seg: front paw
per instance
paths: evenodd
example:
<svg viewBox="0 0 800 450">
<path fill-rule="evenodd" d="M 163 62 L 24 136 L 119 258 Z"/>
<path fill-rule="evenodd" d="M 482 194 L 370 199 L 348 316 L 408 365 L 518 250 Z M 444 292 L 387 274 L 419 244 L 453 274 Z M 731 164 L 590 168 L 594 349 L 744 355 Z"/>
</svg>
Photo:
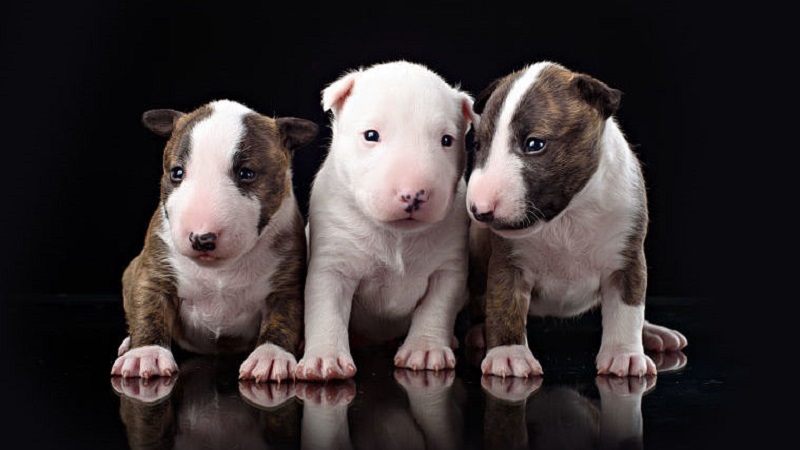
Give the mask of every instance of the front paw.
<svg viewBox="0 0 800 450">
<path fill-rule="evenodd" d="M 243 380 L 239 382 L 239 390 L 241 395 L 246 401 L 255 406 L 266 410 L 277 408 L 295 396 L 295 389 L 293 383 L 261 383 L 250 380 Z"/>
<path fill-rule="evenodd" d="M 494 375 L 502 377 L 508 376 L 521 377 L 535 376 L 542 375 L 543 371 L 540 363 L 536 360 L 527 346 L 523 345 L 511 345 L 494 347 L 488 351 L 481 365 L 481 370 L 484 375 Z"/>
<path fill-rule="evenodd" d="M 122 355 L 118 357 L 112 367 L 111 375 L 118 375 L 127 378 L 133 378 L 137 377 L 146 378 L 153 376 L 170 376 L 178 372 L 178 368 L 171 351 L 163 347 L 155 345 L 132 348 Z"/>
<path fill-rule="evenodd" d="M 313 381 L 322 381 L 334 379 L 345 379 L 352 378 L 356 372 L 356 367 L 352 357 L 347 350 L 326 349 L 322 350 L 308 350 L 295 369 L 295 374 L 298 379 Z"/>
<path fill-rule="evenodd" d="M 111 380 L 112 387 L 117 393 L 126 397 L 131 398 L 144 403 L 153 404 L 167 397 L 173 390 L 177 377 L 161 377 L 152 379 L 144 378 L 133 378 L 113 377 Z"/>
<path fill-rule="evenodd" d="M 293 375 L 297 365 L 295 356 L 278 346 L 270 343 L 264 343 L 256 348 L 241 365 L 239 371 L 239 379 L 244 380 L 253 379 L 258 383 L 266 381 L 275 381 L 279 383 Z"/>
<path fill-rule="evenodd" d="M 394 366 L 416 370 L 432 370 L 436 371 L 446 369 L 453 369 L 456 364 L 456 359 L 451 347 L 442 344 L 432 343 L 420 338 L 416 339 L 412 338 L 406 340 L 403 345 L 399 348 L 394 358 Z"/>
<path fill-rule="evenodd" d="M 598 375 L 634 376 L 641 377 L 645 375 L 655 375 L 657 371 L 655 363 L 640 349 L 632 349 L 626 346 L 606 347 L 602 346 L 596 360 Z"/>
</svg>

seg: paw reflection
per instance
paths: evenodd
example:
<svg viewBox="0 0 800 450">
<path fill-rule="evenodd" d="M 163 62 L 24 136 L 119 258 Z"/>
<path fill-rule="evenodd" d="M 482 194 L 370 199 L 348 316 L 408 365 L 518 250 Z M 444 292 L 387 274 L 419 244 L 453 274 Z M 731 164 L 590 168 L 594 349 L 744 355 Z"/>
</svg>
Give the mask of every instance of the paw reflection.
<svg viewBox="0 0 800 450">
<path fill-rule="evenodd" d="M 145 403 L 154 403 L 166 398 L 172 391 L 179 376 L 171 377 L 145 378 L 135 378 L 113 377 L 111 379 L 112 388 L 119 394 L 128 398 Z"/>
<path fill-rule="evenodd" d="M 649 354 L 655 363 L 658 373 L 665 373 L 678 371 L 682 369 L 687 365 L 688 359 L 682 351 L 669 351 L 667 352 L 658 352 Z"/>
<path fill-rule="evenodd" d="M 120 417 L 125 429 L 130 448 L 267 448 L 274 445 L 296 448 L 299 442 L 300 410 L 297 402 L 292 401 L 294 394 L 291 383 L 272 383 L 238 382 L 238 360 L 219 359 L 212 357 L 194 357 L 181 363 L 179 376 L 144 379 L 116 377 L 111 378 L 112 387 L 120 396 Z"/>
<path fill-rule="evenodd" d="M 515 378 L 483 377 L 481 381 L 485 395 L 484 428 L 484 448 L 642 448 L 643 425 L 641 407 L 642 397 L 656 386 L 656 376 L 631 377 L 597 376 L 593 385 L 580 382 L 574 385 L 557 384 L 543 385 L 541 377 L 525 379 Z M 596 388 L 599 395 L 594 395 L 592 388 Z"/>
<path fill-rule="evenodd" d="M 412 391 L 418 392 L 432 390 L 451 386 L 455 378 L 455 371 L 451 369 L 447 370 L 432 371 L 428 370 L 424 371 L 418 371 L 407 369 L 396 369 L 394 372 L 394 378 L 407 392 Z"/>
<path fill-rule="evenodd" d="M 253 380 L 241 380 L 239 383 L 239 391 L 242 397 L 253 406 L 269 410 L 276 408 L 282 405 L 287 401 L 295 397 L 295 387 L 290 383 L 260 383 Z"/>
<path fill-rule="evenodd" d="M 532 394 L 542 386 L 543 380 L 542 376 L 535 376 L 526 378 L 512 377 L 501 377 L 486 375 L 481 378 L 481 385 L 484 391 L 499 400 L 503 400 L 509 402 L 523 402 Z"/>
<path fill-rule="evenodd" d="M 295 385 L 295 390 L 296 396 L 306 404 L 323 407 L 345 406 L 350 404 L 356 396 L 356 383 L 351 379 L 345 380 L 332 380 L 323 384 L 321 383 L 298 381 Z"/>
</svg>

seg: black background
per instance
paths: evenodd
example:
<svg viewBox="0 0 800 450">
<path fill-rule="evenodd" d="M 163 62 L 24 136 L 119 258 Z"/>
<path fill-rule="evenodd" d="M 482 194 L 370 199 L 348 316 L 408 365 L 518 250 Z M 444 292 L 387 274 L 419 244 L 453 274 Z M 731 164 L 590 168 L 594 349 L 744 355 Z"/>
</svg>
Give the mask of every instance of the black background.
<svg viewBox="0 0 800 450">
<path fill-rule="evenodd" d="M 190 111 L 210 100 L 230 97 L 264 114 L 307 118 L 321 124 L 321 134 L 313 144 L 298 151 L 294 163 L 296 194 L 304 211 L 313 174 L 325 153 L 329 135 L 328 118 L 320 108 L 320 91 L 348 69 L 401 58 L 423 63 L 475 96 L 495 78 L 544 58 L 596 77 L 625 93 L 617 118 L 643 164 L 648 187 L 651 221 L 647 244 L 650 295 L 699 297 L 728 302 L 728 311 L 741 309 L 732 296 L 774 285 L 755 274 L 776 275 L 764 269 L 764 238 L 759 227 L 774 196 L 759 193 L 776 178 L 773 170 L 761 170 L 756 162 L 769 132 L 759 122 L 776 114 L 758 103 L 761 99 L 781 97 L 780 80 L 791 81 L 765 65 L 769 52 L 783 41 L 766 39 L 766 30 L 782 30 L 769 18 L 771 10 L 734 10 L 730 6 L 684 1 L 658 3 L 618 0 L 599 2 L 414 2 L 357 5 L 255 2 L 104 2 L 17 2 L 3 8 L 2 33 L 3 196 L 3 291 L 12 294 L 118 294 L 121 274 L 128 261 L 140 251 L 149 218 L 157 206 L 163 140 L 141 126 L 141 112 L 155 107 Z"/>
</svg>

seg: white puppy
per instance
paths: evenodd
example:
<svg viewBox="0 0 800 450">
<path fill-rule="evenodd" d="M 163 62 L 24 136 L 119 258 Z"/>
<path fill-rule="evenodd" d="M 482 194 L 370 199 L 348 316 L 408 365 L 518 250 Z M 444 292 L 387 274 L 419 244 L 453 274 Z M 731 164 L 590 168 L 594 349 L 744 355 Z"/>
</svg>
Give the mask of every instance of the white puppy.
<svg viewBox="0 0 800 450">
<path fill-rule="evenodd" d="M 406 337 L 393 360 L 398 367 L 435 370 L 455 367 L 455 357 L 451 347 L 456 315 L 465 303 L 468 249 L 468 217 L 463 205 L 465 201 L 465 135 L 474 117 L 471 96 L 450 85 L 425 66 L 404 61 L 394 61 L 347 73 L 322 91 L 322 108 L 332 111 L 332 140 L 329 153 L 313 181 L 309 207 L 309 268 L 306 284 L 305 353 L 296 370 L 298 378 L 316 380 L 353 377 L 357 369 L 350 352 L 350 332 L 376 343 Z"/>
</svg>

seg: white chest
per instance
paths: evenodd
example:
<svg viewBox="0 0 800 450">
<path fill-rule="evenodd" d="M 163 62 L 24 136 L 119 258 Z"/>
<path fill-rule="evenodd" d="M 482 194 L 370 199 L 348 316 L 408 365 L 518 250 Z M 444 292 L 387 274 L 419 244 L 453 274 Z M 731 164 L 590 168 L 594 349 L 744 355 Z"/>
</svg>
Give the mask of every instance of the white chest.
<svg viewBox="0 0 800 450">
<path fill-rule="evenodd" d="M 180 304 L 178 312 L 183 332 L 183 336 L 179 343 L 186 349 L 202 353 L 217 353 L 219 338 L 225 338 L 229 342 L 233 341 L 240 342 L 244 345 L 253 341 L 257 336 L 261 320 L 266 313 L 266 299 L 272 289 L 270 281 L 276 269 L 273 264 L 237 264 L 231 267 L 200 267 L 190 261 L 176 259 L 178 293 Z"/>
<path fill-rule="evenodd" d="M 555 220 L 539 232 L 517 243 L 516 259 L 532 289 L 529 313 L 533 315 L 548 315 L 566 317 L 582 313 L 599 302 L 603 280 L 621 266 L 620 250 L 625 246 L 626 228 L 619 217 L 612 216 L 600 218 L 583 215 L 568 214 Z"/>
</svg>

